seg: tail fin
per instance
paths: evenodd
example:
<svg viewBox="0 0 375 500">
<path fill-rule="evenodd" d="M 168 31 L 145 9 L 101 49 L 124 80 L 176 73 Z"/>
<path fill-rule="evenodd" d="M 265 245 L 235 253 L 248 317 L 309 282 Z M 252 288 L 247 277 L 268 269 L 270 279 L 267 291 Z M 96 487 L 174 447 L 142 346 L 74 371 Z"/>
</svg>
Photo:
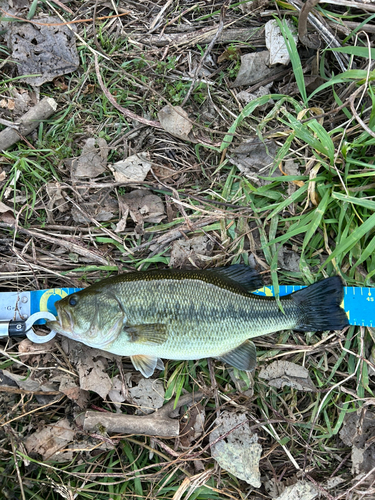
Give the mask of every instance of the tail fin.
<svg viewBox="0 0 375 500">
<path fill-rule="evenodd" d="M 294 293 L 289 296 L 301 309 L 301 317 L 296 329 L 303 331 L 311 331 L 340 330 L 349 324 L 347 316 L 344 310 L 341 306 L 344 296 L 344 291 L 343 284 L 339 276 L 335 276 L 320 281 Z"/>
</svg>

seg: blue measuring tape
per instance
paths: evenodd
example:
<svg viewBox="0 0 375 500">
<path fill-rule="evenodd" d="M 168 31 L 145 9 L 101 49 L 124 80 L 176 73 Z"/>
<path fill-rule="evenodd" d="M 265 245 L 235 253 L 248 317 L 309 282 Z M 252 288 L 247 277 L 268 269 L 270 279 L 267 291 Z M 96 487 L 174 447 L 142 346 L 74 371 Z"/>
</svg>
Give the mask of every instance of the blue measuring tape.
<svg viewBox="0 0 375 500">
<path fill-rule="evenodd" d="M 36 312 L 50 312 L 56 316 L 55 302 L 66 296 L 81 290 L 81 288 L 54 288 L 56 289 L 40 290 L 25 292 L 6 292 L 0 294 L 0 320 L 26 319 Z M 350 325 L 365 326 L 375 326 L 375 288 L 353 287 L 344 287 L 344 296 L 343 307 L 347 314 Z M 280 286 L 280 297 L 304 288 L 303 286 L 288 286 Z M 272 286 L 266 286 L 252 293 L 265 296 L 274 296 L 274 290 Z"/>
</svg>

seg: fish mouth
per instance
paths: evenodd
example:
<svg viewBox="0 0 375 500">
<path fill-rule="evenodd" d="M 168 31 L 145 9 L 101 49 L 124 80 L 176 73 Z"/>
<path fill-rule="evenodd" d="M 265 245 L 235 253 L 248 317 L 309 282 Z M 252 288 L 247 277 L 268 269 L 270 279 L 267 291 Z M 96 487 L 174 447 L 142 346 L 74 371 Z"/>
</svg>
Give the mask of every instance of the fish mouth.
<svg viewBox="0 0 375 500">
<path fill-rule="evenodd" d="M 57 310 L 58 314 L 56 321 L 48 322 L 48 326 L 57 333 L 73 339 L 75 338 L 74 333 L 73 324 L 73 319 L 69 311 L 63 310 Z"/>
</svg>

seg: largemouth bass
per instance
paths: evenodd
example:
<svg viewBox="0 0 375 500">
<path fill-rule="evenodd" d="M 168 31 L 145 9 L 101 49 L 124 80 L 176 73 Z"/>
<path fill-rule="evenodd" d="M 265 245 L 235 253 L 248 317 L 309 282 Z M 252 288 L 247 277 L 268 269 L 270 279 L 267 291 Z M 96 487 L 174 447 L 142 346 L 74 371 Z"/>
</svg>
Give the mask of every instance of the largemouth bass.
<svg viewBox="0 0 375 500">
<path fill-rule="evenodd" d="M 296 329 L 304 331 L 340 330 L 348 324 L 347 316 L 341 305 L 343 298 L 343 284 L 338 276 L 325 279 L 280 299 L 285 313 L 280 310 L 274 298 L 260 296 L 250 293 L 263 286 L 261 278 L 255 270 L 243 265 L 234 265 L 229 267 L 201 270 L 179 270 L 175 269 L 128 273 L 105 279 L 79 292 L 66 297 L 55 304 L 58 314 L 58 321 L 47 323 L 50 328 L 65 336 L 90 346 L 123 356 L 130 356 L 133 364 L 146 377 L 151 376 L 156 368 L 163 368 L 162 358 L 177 360 L 194 360 L 210 357 L 219 359 L 241 370 L 254 370 L 256 362 L 256 347 L 249 339 L 284 329 Z"/>
</svg>

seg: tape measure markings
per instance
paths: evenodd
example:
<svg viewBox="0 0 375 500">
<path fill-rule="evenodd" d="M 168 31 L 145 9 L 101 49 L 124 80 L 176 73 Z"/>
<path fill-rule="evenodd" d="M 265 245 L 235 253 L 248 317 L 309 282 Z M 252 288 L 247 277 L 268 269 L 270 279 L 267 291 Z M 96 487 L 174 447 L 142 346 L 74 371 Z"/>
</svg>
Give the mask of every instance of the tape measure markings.
<svg viewBox="0 0 375 500">
<path fill-rule="evenodd" d="M 56 315 L 56 311 L 54 303 L 67 295 L 80 291 L 82 288 L 54 288 L 56 289 L 39 290 L 27 292 L 6 292 L 0 293 L 0 319 L 5 320 L 13 320 L 26 319 L 35 312 L 44 311 L 48 311 Z M 343 306 L 348 316 L 349 322 L 352 325 L 372 327 L 375 320 L 375 288 L 357 287 L 344 287 L 344 297 Z M 281 297 L 306 287 L 294 285 L 281 285 L 279 289 Z M 274 290 L 272 286 L 266 286 L 252 293 L 262 296 L 274 296 Z"/>
</svg>

